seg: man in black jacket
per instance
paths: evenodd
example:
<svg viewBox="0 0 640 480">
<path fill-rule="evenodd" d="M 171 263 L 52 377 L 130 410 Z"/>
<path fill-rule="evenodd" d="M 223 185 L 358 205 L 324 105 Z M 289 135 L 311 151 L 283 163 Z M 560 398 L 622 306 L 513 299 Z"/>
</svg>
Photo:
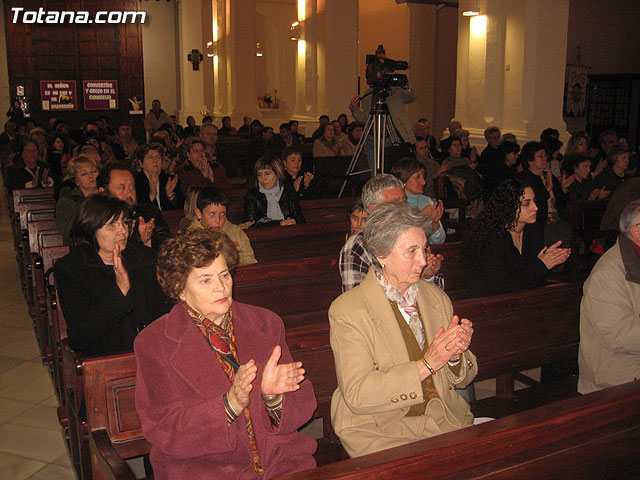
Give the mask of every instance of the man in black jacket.
<svg viewBox="0 0 640 480">
<path fill-rule="evenodd" d="M 126 202 L 132 209 L 131 214 L 138 224 L 132 234 L 130 240 L 139 242 L 156 250 L 160 247 L 161 243 L 172 236 L 166 221 L 157 207 L 150 203 L 137 204 L 134 177 L 130 169 L 124 165 L 112 164 L 101 171 L 97 179 L 98 191 L 106 192 Z"/>
</svg>

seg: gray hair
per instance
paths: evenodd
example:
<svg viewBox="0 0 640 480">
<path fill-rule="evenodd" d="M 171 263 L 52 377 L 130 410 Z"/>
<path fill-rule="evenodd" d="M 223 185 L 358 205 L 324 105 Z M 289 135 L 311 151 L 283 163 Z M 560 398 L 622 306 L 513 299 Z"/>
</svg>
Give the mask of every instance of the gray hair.
<svg viewBox="0 0 640 480">
<path fill-rule="evenodd" d="M 419 228 L 425 230 L 425 234 L 431 227 L 433 219 L 430 215 L 426 215 L 406 203 L 391 203 L 377 206 L 369 216 L 363 230 L 364 244 L 365 248 L 376 264 L 378 263 L 375 257 L 380 256 L 386 257 L 390 254 L 398 238 L 405 232 L 411 228 Z"/>
<path fill-rule="evenodd" d="M 362 192 L 362 201 L 366 210 L 370 213 L 369 208 L 370 205 L 378 205 L 384 202 L 384 191 L 391 190 L 397 187 L 404 189 L 404 186 L 401 180 L 390 174 L 379 174 L 368 181 L 364 186 Z"/>
<path fill-rule="evenodd" d="M 626 206 L 621 214 L 619 224 L 620 232 L 625 234 L 629 238 L 631 234 L 630 231 L 633 226 L 640 223 L 640 199 L 629 202 Z"/>
</svg>

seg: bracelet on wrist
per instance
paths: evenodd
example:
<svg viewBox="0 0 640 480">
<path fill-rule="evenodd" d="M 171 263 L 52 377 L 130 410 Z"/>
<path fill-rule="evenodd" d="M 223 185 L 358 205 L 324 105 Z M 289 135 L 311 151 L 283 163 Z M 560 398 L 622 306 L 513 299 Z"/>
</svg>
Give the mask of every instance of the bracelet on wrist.
<svg viewBox="0 0 640 480">
<path fill-rule="evenodd" d="M 422 358 L 422 361 L 425 366 L 427 367 L 431 374 L 431 375 L 435 375 L 436 372 L 426 360 L 423 356 Z"/>
</svg>

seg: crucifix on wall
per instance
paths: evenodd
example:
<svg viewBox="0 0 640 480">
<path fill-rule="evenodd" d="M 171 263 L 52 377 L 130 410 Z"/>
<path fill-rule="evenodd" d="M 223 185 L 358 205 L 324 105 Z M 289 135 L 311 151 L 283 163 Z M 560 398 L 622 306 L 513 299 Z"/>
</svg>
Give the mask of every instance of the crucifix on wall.
<svg viewBox="0 0 640 480">
<path fill-rule="evenodd" d="M 199 65 L 203 60 L 203 54 L 198 51 L 200 50 L 194 49 L 188 55 L 188 61 L 192 63 L 193 68 L 194 72 L 199 70 Z"/>
</svg>

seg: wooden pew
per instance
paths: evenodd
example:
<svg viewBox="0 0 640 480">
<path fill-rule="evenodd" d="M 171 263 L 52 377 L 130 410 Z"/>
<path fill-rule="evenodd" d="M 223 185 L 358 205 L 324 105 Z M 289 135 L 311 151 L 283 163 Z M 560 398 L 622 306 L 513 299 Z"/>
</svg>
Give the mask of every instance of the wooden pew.
<svg viewBox="0 0 640 480">
<path fill-rule="evenodd" d="M 472 347 L 478 358 L 479 369 L 478 380 L 511 374 L 529 368 L 577 356 L 578 342 L 578 314 L 581 291 L 580 284 L 554 284 L 527 292 L 454 302 L 454 312 L 472 311 L 475 331 Z M 147 453 L 148 445 L 143 438 L 135 411 L 131 411 L 134 395 L 135 359 L 131 353 L 117 356 L 83 360 L 83 380 L 89 418 L 89 432 L 106 428 L 104 433 L 97 434 L 101 446 L 112 442 L 118 454 L 126 456 Z M 318 406 L 314 416 L 324 418 L 325 436 L 319 444 L 325 449 L 330 442 L 331 425 L 328 419 L 331 395 L 337 384 L 333 357 L 328 342 L 328 323 L 286 329 L 287 342 L 295 359 L 303 362 L 309 380 L 313 383 Z M 106 397 L 112 406 L 104 407 L 105 389 L 100 385 L 96 386 L 96 381 L 109 383 Z M 103 416 L 95 421 L 90 417 L 96 412 Z M 94 436 L 91 441 L 94 455 L 97 447 Z M 101 372 L 94 376 L 87 368 Z M 94 402 L 103 402 L 102 407 L 96 407 Z M 99 463 L 94 458 L 94 472 Z"/>
<path fill-rule="evenodd" d="M 21 276 L 21 280 L 31 317 L 35 319 L 35 314 L 32 285 L 31 270 L 31 256 L 29 247 L 28 224 L 31 222 L 53 219 L 55 206 L 51 201 L 42 201 L 41 202 L 25 203 L 19 204 L 19 220 L 20 244 L 18 252 L 18 261 L 20 266 Z"/>
<path fill-rule="evenodd" d="M 66 255 L 69 251 L 69 246 L 55 246 L 51 247 L 43 247 L 41 250 L 43 269 L 45 273 L 45 284 L 47 329 L 49 341 L 49 349 L 52 353 L 52 372 L 54 385 L 60 406 L 64 407 L 66 402 L 65 397 L 64 376 L 62 352 L 62 342 L 67 336 L 65 325 L 61 326 L 58 319 L 57 308 L 57 299 L 55 287 L 55 280 L 52 274 L 54 262 Z M 59 418 L 64 427 L 68 417 L 66 409 L 62 413 L 59 408 Z"/>
<path fill-rule="evenodd" d="M 62 237 L 58 232 L 54 219 L 30 222 L 28 228 L 31 270 L 31 289 L 33 293 L 33 298 L 35 318 L 35 330 L 39 345 L 42 359 L 50 363 L 52 362 L 52 353 L 49 347 L 50 343 L 48 338 L 46 296 L 44 274 L 44 270 L 41 253 L 42 248 L 63 245 Z"/>
<path fill-rule="evenodd" d="M 600 226 L 607 204 L 607 200 L 599 200 L 595 201 L 573 202 L 567 203 L 567 219 L 571 227 L 574 245 L 579 242 L 583 242 L 583 248 L 588 248 L 592 240 L 595 239 L 600 231 Z"/>
<path fill-rule="evenodd" d="M 640 383 L 636 381 L 583 396 L 564 400 L 511 416 L 380 452 L 281 477 L 282 480 L 357 479 L 395 480 L 400 479 L 532 479 L 594 478 L 605 479 L 638 478 L 640 474 L 640 442 Z M 104 438 L 103 430 L 95 434 Z"/>
<path fill-rule="evenodd" d="M 369 455 L 322 466 L 315 469 L 283 477 L 288 480 L 333 478 L 356 479 L 382 478 L 386 479 L 409 478 L 561 478 L 569 472 L 578 478 L 635 478 L 640 472 L 640 464 L 637 460 L 640 446 L 640 384 L 638 381 L 589 394 L 556 402 L 500 419 Z M 130 354 L 87 360 L 85 369 L 92 463 L 95 478 L 135 479 L 124 459 L 147 454 L 151 447 L 142 434 L 135 408 L 135 358 Z"/>
</svg>

